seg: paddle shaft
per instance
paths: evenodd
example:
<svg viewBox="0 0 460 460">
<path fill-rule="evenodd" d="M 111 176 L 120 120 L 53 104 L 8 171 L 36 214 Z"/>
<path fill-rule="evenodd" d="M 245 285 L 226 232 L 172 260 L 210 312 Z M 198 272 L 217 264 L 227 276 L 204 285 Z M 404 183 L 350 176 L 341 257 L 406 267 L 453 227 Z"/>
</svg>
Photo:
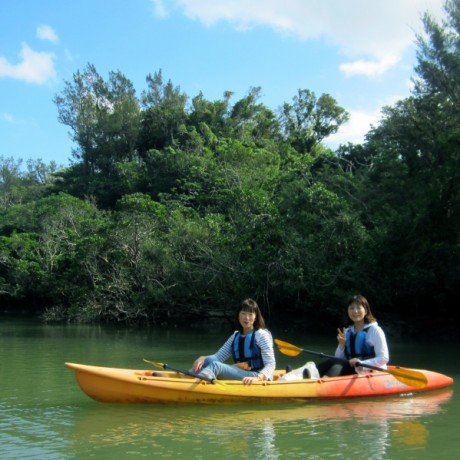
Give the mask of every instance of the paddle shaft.
<svg viewBox="0 0 460 460">
<path fill-rule="evenodd" d="M 197 374 L 192 371 L 187 371 L 182 369 L 176 368 L 167 364 L 155 362 L 152 361 L 144 358 L 144 361 L 154 365 L 155 366 L 160 367 L 166 370 L 170 370 L 181 373 L 185 375 L 213 383 L 217 382 L 215 380 L 205 376 L 201 376 Z"/>
<path fill-rule="evenodd" d="M 340 358 L 320 352 L 316 352 L 311 350 L 306 349 L 302 349 L 302 353 L 303 352 L 319 356 L 325 358 L 333 359 L 334 360 L 338 362 L 344 363 L 348 363 L 348 360 L 344 359 L 345 358 Z M 356 365 L 378 371 L 384 371 L 386 370 L 375 366 L 360 362 Z"/>
<path fill-rule="evenodd" d="M 392 369 L 384 369 L 360 362 L 355 365 L 358 366 L 365 367 L 374 370 L 388 373 L 394 376 L 397 380 L 406 385 L 411 385 L 421 389 L 426 386 L 428 382 L 427 377 L 422 372 L 414 370 L 397 367 Z M 275 342 L 283 354 L 287 354 L 289 356 L 297 356 L 302 352 L 313 354 L 322 357 L 331 359 L 337 362 L 347 363 L 348 361 L 345 359 L 306 349 L 303 349 L 292 344 L 276 339 Z"/>
<path fill-rule="evenodd" d="M 201 376 L 191 371 L 188 371 L 176 368 L 167 364 L 163 364 L 163 368 L 166 370 L 171 370 L 177 372 L 196 378 L 213 383 L 214 383 L 214 379 L 205 376 Z"/>
</svg>

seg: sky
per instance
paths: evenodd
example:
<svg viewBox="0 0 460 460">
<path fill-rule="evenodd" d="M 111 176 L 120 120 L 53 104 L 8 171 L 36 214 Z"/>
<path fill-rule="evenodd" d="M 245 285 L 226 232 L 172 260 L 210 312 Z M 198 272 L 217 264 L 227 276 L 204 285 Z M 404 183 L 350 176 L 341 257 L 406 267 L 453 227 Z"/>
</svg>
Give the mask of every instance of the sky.
<svg viewBox="0 0 460 460">
<path fill-rule="evenodd" d="M 383 107 L 409 96 L 416 63 L 415 35 L 423 32 L 421 15 L 427 11 L 440 23 L 443 17 L 443 0 L 0 0 L 0 157 L 26 161 L 32 159 L 64 166 L 71 164 L 74 145 L 69 128 L 59 122 L 54 97 L 63 91 L 65 82 L 72 82 L 74 74 L 92 64 L 106 81 L 111 71 L 119 71 L 132 82 L 138 96 L 147 89 L 146 77 L 161 70 L 164 82 L 169 80 L 191 99 L 200 93 L 211 102 L 221 99 L 226 91 L 234 92 L 231 102 L 235 103 L 255 87 L 261 87 L 261 102 L 276 112 L 286 102 L 291 102 L 299 90 L 308 89 L 317 95 L 328 94 L 350 113 L 350 121 L 324 142 L 333 149 L 342 143 L 361 143 L 372 125 L 377 125 Z"/>
</svg>

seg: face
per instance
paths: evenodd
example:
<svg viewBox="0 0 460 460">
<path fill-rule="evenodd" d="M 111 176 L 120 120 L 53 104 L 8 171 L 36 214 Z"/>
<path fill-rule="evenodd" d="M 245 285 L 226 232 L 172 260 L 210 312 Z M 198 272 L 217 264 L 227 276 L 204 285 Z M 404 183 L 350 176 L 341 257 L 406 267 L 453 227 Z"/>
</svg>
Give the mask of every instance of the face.
<svg viewBox="0 0 460 460">
<path fill-rule="evenodd" d="M 257 314 L 241 310 L 239 313 L 239 321 L 244 331 L 245 330 L 252 330 L 253 328 L 256 317 L 256 315 Z"/>
<path fill-rule="evenodd" d="M 366 315 L 366 310 L 361 304 L 357 303 L 353 303 L 348 306 L 348 314 L 350 318 L 353 322 L 359 322 L 364 321 L 364 319 Z"/>
</svg>

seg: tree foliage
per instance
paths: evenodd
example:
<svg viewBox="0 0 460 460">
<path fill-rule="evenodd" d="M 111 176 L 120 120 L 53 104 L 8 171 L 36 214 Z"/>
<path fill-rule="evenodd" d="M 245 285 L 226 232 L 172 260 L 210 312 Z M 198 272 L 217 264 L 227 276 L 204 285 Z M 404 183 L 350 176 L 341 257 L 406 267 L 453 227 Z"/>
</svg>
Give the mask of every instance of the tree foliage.
<svg viewBox="0 0 460 460">
<path fill-rule="evenodd" d="M 75 74 L 55 99 L 60 121 L 69 127 L 76 146 L 73 165 L 59 171 L 54 165 L 28 164 L 26 172 L 19 161 L 0 158 L 0 295 L 7 306 L 30 304 L 44 313 L 46 318 L 82 321 L 142 321 L 163 324 L 227 317 L 233 304 L 247 295 L 258 299 L 269 321 L 319 332 L 322 326 L 328 332 L 343 324 L 341 308 L 345 295 L 362 293 L 368 297 L 390 334 L 400 331 L 419 333 L 428 325 L 439 334 L 455 336 L 457 332 L 443 322 L 452 304 L 458 301 L 460 254 L 459 105 L 460 71 L 460 0 L 447 0 L 445 21 L 439 25 L 428 15 L 423 16 L 425 35 L 417 37 L 418 51 L 412 96 L 383 109 L 381 122 L 369 132 L 363 145 L 344 144 L 333 153 L 323 142 L 347 122 L 349 115 L 329 94 L 317 95 L 303 88 L 276 113 L 261 103 L 261 88 L 253 87 L 238 101 L 229 90 L 218 101 L 207 100 L 202 93 L 190 98 L 159 71 L 146 77 L 147 88 L 138 99 L 132 83 L 120 72 L 111 72 L 105 81 L 91 64 Z"/>
</svg>

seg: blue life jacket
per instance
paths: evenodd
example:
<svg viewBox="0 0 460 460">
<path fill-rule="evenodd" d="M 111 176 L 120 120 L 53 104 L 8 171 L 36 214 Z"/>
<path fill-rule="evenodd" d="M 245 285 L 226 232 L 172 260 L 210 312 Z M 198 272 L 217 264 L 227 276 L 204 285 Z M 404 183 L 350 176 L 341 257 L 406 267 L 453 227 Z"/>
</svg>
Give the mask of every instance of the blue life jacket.
<svg viewBox="0 0 460 460">
<path fill-rule="evenodd" d="M 255 342 L 255 330 L 245 336 L 238 332 L 235 333 L 232 345 L 232 354 L 235 363 L 247 362 L 252 371 L 257 371 L 263 368 L 264 366 L 261 356 L 261 351 L 259 347 Z"/>
<path fill-rule="evenodd" d="M 347 329 L 346 338 L 346 343 L 345 354 L 348 359 L 354 358 L 358 358 L 362 360 L 373 358 L 376 357 L 374 347 L 369 345 L 366 341 L 367 334 L 369 330 L 369 325 L 358 332 L 354 334 L 350 328 Z"/>
</svg>

